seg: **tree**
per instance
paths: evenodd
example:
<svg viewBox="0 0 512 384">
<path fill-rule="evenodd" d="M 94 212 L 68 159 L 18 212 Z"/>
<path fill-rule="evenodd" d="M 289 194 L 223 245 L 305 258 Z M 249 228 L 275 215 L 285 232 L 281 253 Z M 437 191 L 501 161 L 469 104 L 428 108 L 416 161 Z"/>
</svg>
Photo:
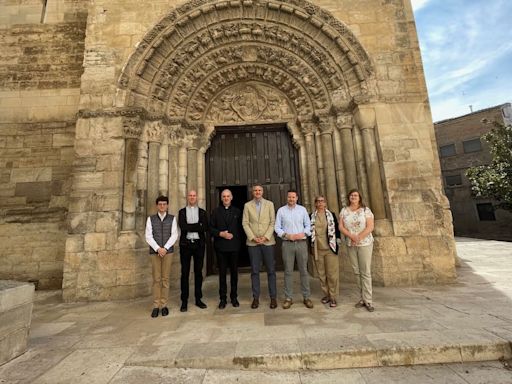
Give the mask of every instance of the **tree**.
<svg viewBox="0 0 512 384">
<path fill-rule="evenodd" d="M 492 161 L 490 165 L 472 167 L 467 170 L 466 174 L 471 184 L 472 192 L 476 197 L 493 199 L 498 202 L 494 207 L 499 208 L 512 212 L 512 126 L 494 122 L 494 127 L 486 134 L 483 137 L 489 144 Z"/>
</svg>

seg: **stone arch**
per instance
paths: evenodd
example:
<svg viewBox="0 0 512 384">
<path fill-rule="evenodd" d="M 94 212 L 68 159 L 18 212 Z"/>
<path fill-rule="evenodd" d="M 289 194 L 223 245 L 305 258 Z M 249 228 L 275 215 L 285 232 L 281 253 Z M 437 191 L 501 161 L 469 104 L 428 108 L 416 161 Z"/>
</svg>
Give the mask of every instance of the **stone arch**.
<svg viewBox="0 0 512 384">
<path fill-rule="evenodd" d="M 291 2 L 259 0 L 231 1 L 196 0 L 184 4 L 169 12 L 143 39 L 123 70 L 119 83 L 120 88 L 128 90 L 125 106 L 142 107 L 155 114 L 175 118 L 184 118 L 184 105 L 200 105 L 199 100 L 192 100 L 192 94 L 201 94 L 197 87 L 208 85 L 212 88 L 222 86 L 214 75 L 220 73 L 228 76 L 243 71 L 244 66 L 257 64 L 267 66 L 267 70 L 281 71 L 297 81 L 304 80 L 302 87 L 311 100 L 324 99 L 324 105 L 312 107 L 309 113 L 331 108 L 333 95 L 341 92 L 350 98 L 366 96 L 371 93 L 372 66 L 367 53 L 349 29 L 326 11 L 306 1 L 295 1 Z M 296 95 L 300 102 L 305 95 Z"/>
<path fill-rule="evenodd" d="M 171 176 L 180 179 L 180 190 L 173 191 L 183 198 L 188 187 L 204 188 L 203 159 L 217 123 L 255 123 L 273 121 L 285 122 L 299 152 L 301 174 L 306 181 L 303 186 L 310 202 L 318 192 L 327 195 L 333 209 L 337 211 L 345 197 L 345 191 L 353 187 L 361 187 L 378 207 L 376 216 L 385 217 L 382 185 L 369 186 L 369 175 L 380 183 L 378 160 L 371 114 L 359 111 L 359 106 L 375 98 L 374 71 L 368 54 L 347 26 L 326 11 L 306 1 L 260 0 L 226 1 L 220 0 L 192 0 L 173 9 L 146 34 L 123 69 L 118 85 L 125 93 L 124 107 L 145 110 L 145 126 L 153 124 L 149 120 L 161 122 L 175 139 L 158 135 L 158 141 L 145 133 L 140 139 L 149 146 L 149 152 L 142 151 L 137 157 L 148 160 L 150 172 L 160 172 L 160 181 L 153 180 L 152 187 L 144 186 L 148 195 L 165 191 Z M 177 162 L 182 174 L 162 173 L 172 161 Z M 358 127 L 357 120 L 364 122 L 365 127 Z M 252 100 L 251 107 L 244 105 Z"/>
</svg>

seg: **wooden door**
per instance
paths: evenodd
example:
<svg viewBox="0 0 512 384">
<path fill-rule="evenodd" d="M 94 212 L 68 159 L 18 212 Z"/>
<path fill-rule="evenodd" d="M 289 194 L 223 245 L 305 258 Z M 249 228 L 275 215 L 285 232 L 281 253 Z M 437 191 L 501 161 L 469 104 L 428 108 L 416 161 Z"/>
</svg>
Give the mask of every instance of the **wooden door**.
<svg viewBox="0 0 512 384">
<path fill-rule="evenodd" d="M 293 189 L 299 191 L 300 186 L 298 160 L 297 154 L 285 125 L 258 125 L 256 126 L 239 126 L 217 127 L 216 132 L 206 156 L 206 164 L 207 208 L 209 212 L 220 203 L 220 192 L 226 188 L 235 190 L 233 204 L 243 210 L 243 204 L 251 198 L 252 185 L 259 183 L 264 187 L 264 198 L 273 201 L 276 210 L 285 204 L 287 191 Z M 207 270 L 209 274 L 216 273 L 217 265 L 213 247 L 209 246 L 207 264 Z M 240 268 L 249 270 L 249 259 L 244 245 L 240 255 L 239 262 Z M 276 248 L 276 266 L 280 271 L 283 267 L 281 253 L 281 245 L 279 239 Z M 244 190 L 246 194 L 243 200 Z"/>
</svg>

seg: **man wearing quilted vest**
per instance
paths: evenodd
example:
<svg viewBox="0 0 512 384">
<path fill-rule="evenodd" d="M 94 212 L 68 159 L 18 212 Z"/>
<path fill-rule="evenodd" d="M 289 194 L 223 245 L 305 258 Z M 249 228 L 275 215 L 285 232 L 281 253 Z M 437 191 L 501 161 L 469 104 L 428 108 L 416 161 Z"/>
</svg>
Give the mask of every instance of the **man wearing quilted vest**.
<svg viewBox="0 0 512 384">
<path fill-rule="evenodd" d="M 148 217 L 146 224 L 145 236 L 146 240 L 150 247 L 150 254 L 152 265 L 152 273 L 153 283 L 152 287 L 153 301 L 153 309 L 150 317 L 157 318 L 161 310 L 162 316 L 166 316 L 170 313 L 167 306 L 169 294 L 169 279 L 172 256 L 174 249 L 173 247 L 178 237 L 177 223 L 173 215 L 167 213 L 169 199 L 165 196 L 159 196 L 156 200 L 157 210 L 156 214 Z"/>
</svg>

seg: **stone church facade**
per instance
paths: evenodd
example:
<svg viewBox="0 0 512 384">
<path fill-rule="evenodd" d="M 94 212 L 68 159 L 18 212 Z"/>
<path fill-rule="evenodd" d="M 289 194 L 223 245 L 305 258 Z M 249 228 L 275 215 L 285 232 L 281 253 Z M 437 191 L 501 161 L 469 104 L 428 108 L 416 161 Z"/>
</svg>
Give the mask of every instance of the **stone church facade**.
<svg viewBox="0 0 512 384">
<path fill-rule="evenodd" d="M 212 208 L 218 188 L 259 183 L 281 197 L 291 185 L 300 191 L 301 201 L 309 210 L 316 195 L 325 194 L 332 211 L 340 211 L 349 189 L 360 188 L 376 218 L 373 274 L 376 285 L 442 284 L 455 280 L 455 251 L 450 212 L 441 184 L 439 163 L 410 0 L 316 0 L 232 0 L 152 1 L 136 0 L 49 0 L 45 2 L 11 0 L 5 1 L 0 43 L 8 54 L 1 60 L 0 153 L 2 186 L 0 192 L 0 239 L 2 243 L 0 277 L 38 281 L 42 288 L 61 287 L 67 301 L 123 299 L 148 294 L 150 273 L 143 233 L 146 215 L 154 212 L 154 200 L 158 194 L 169 194 L 171 214 L 184 205 L 187 189 L 197 189 L 202 207 Z M 251 162 L 247 169 L 262 167 L 267 157 L 234 149 L 234 168 L 216 176 L 215 169 L 224 169 L 224 162 L 210 156 L 213 141 L 227 134 L 255 136 L 281 129 L 291 142 L 290 159 L 298 173 L 288 184 L 283 181 L 288 172 L 277 143 L 276 158 L 266 170 L 247 173 L 240 164 Z M 349 276 L 345 258 L 341 258 L 344 279 Z M 284 175 L 274 181 L 273 167 Z M 173 270 L 177 271 L 180 261 L 175 257 Z M 266 139 L 268 149 L 274 140 Z"/>
</svg>

